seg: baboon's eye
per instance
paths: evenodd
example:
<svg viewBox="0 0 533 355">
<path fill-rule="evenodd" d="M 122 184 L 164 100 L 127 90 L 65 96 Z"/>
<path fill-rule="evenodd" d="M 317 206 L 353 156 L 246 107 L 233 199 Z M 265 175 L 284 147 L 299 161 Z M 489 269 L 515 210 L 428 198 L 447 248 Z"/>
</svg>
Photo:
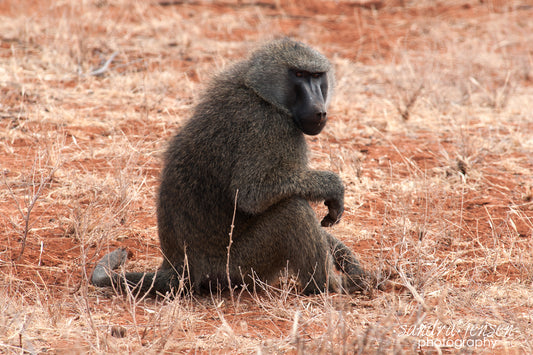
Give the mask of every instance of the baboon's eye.
<svg viewBox="0 0 533 355">
<path fill-rule="evenodd" d="M 324 74 L 320 72 L 316 73 L 313 73 L 311 74 L 313 78 L 319 78 Z"/>
<path fill-rule="evenodd" d="M 304 72 L 302 71 L 294 71 L 295 76 L 298 77 L 302 77 L 304 76 Z"/>
</svg>

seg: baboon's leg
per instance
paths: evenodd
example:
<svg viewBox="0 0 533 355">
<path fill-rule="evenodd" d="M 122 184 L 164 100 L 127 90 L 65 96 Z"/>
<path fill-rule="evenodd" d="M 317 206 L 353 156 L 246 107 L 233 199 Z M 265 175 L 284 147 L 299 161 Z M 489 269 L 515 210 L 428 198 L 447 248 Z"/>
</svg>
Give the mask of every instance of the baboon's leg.
<svg viewBox="0 0 533 355">
<path fill-rule="evenodd" d="M 368 282 L 369 282 L 367 273 L 363 270 L 352 251 L 342 242 L 330 234 L 324 231 L 325 234 L 328 241 L 329 247 L 333 256 L 335 266 L 338 270 L 342 271 L 344 275 L 343 280 L 343 286 L 348 292 L 361 291 L 368 288 Z"/>
<path fill-rule="evenodd" d="M 259 216 L 255 217 L 244 230 L 236 230 L 231 252 L 232 268 L 239 266 L 244 273 L 252 270 L 261 278 L 268 280 L 279 275 L 280 270 L 287 266 L 298 275 L 299 281 L 302 285 L 304 294 L 315 293 L 327 290 L 337 292 L 341 291 L 342 279 L 335 273 L 327 236 L 322 230 L 314 212 L 306 200 L 299 198 L 292 198 L 276 204 Z"/>
</svg>

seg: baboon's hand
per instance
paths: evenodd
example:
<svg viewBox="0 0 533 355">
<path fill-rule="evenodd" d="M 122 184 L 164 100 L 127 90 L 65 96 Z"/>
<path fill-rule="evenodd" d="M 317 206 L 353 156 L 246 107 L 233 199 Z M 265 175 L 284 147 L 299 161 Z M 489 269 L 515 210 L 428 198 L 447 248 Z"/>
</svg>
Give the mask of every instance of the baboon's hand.
<svg viewBox="0 0 533 355">
<path fill-rule="evenodd" d="M 344 209 L 344 204 L 343 199 L 327 199 L 324 204 L 329 208 L 329 213 L 321 220 L 321 225 L 325 227 L 329 227 L 339 222 L 343 213 Z"/>
</svg>

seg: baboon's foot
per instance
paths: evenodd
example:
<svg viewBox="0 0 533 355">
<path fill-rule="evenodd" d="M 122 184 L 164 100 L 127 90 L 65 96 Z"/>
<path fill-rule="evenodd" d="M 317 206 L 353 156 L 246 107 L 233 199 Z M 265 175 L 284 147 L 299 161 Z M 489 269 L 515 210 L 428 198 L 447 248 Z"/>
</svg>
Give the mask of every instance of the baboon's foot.
<svg viewBox="0 0 533 355">
<path fill-rule="evenodd" d="M 380 280 L 372 273 L 365 271 L 361 271 L 357 273 L 347 274 L 343 274 L 343 287 L 345 292 L 350 294 L 353 293 L 372 293 L 376 289 L 383 291 L 387 289 L 387 284 L 386 280 Z"/>
</svg>

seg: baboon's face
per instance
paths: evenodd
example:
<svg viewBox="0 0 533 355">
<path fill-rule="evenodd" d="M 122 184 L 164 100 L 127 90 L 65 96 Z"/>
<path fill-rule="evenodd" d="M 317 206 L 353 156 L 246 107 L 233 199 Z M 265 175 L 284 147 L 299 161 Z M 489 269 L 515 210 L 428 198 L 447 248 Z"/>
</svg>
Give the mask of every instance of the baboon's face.
<svg viewBox="0 0 533 355">
<path fill-rule="evenodd" d="M 289 72 L 289 87 L 288 108 L 291 112 L 294 120 L 296 124 L 304 134 L 313 135 L 317 135 L 324 127 L 327 121 L 327 109 L 326 104 L 328 87 L 327 76 L 324 72 L 313 73 L 301 70 L 291 69 Z"/>
</svg>

